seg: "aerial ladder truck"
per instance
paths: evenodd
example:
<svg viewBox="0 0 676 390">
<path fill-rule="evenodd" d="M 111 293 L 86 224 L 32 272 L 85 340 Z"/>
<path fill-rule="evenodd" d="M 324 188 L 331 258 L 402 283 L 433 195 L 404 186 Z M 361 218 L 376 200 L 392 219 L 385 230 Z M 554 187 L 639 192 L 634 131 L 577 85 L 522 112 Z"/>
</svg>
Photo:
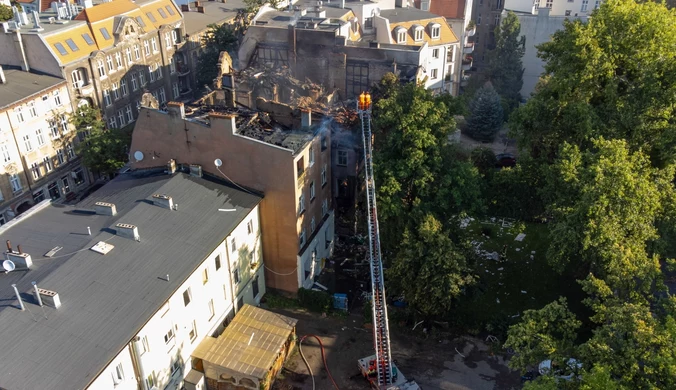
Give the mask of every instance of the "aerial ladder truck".
<svg viewBox="0 0 676 390">
<path fill-rule="evenodd" d="M 359 360 L 358 365 L 362 374 L 370 383 L 373 389 L 382 390 L 419 390 L 420 388 L 415 381 L 408 381 L 398 370 L 392 360 L 384 282 L 376 202 L 376 194 L 372 160 L 371 97 L 368 92 L 360 95 L 357 104 L 357 110 L 361 125 L 365 166 L 365 178 L 368 214 L 367 219 L 369 242 L 369 262 L 371 278 L 371 294 L 374 344 L 376 354 Z"/>
</svg>

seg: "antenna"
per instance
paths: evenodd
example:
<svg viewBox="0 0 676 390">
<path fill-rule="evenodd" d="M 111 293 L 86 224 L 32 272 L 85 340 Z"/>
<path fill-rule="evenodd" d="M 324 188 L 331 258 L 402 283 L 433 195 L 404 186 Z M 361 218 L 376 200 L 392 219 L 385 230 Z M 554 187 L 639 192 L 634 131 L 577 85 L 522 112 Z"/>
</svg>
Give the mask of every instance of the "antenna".
<svg viewBox="0 0 676 390">
<path fill-rule="evenodd" d="M 222 160 L 217 158 L 218 159 L 215 159 L 214 163 L 216 167 L 221 167 L 223 163 L 222 164 Z"/>
<path fill-rule="evenodd" d="M 140 161 L 142 161 L 144 159 L 144 155 L 141 151 L 137 151 L 135 152 L 134 153 L 134 157 L 137 162 Z"/>
<path fill-rule="evenodd" d="M 5 260 L 4 262 L 3 260 L 2 266 L 5 271 L 5 273 L 8 273 L 16 269 L 15 263 L 10 260 Z"/>
</svg>

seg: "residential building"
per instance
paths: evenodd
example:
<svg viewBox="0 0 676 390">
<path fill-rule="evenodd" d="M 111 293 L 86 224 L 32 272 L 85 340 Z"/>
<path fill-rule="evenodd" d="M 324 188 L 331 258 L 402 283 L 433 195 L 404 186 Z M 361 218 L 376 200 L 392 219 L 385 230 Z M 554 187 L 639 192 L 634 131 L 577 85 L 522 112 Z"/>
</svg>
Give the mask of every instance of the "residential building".
<svg viewBox="0 0 676 390">
<path fill-rule="evenodd" d="M 424 82 L 427 87 L 442 90 L 449 90 L 445 75 L 454 69 L 455 56 L 459 42 L 444 19 L 419 10 L 396 8 L 393 1 L 368 2 L 346 1 L 313 6 L 301 5 L 295 6 L 293 11 L 279 11 L 264 7 L 253 20 L 239 49 L 239 69 L 289 66 L 292 76 L 302 80 L 306 78 L 321 85 L 327 90 L 336 91 L 342 99 L 353 98 L 379 81 L 385 73 L 394 72 L 403 80 Z M 416 26 L 419 36 L 412 30 L 407 33 L 410 37 L 400 33 L 417 22 L 431 24 Z M 391 24 L 398 26 L 396 35 Z"/>
<path fill-rule="evenodd" d="M 548 10 L 550 16 L 584 17 L 588 16 L 596 9 L 600 7 L 602 0 L 523 0 L 504 0 L 504 9 L 513 11 L 517 13 L 537 15 L 539 11 L 544 9 Z"/>
<path fill-rule="evenodd" d="M 53 2 L 48 10 L 40 13 L 34 12 L 30 17 L 24 12 L 19 12 L 15 21 L 3 24 L 3 31 L 0 35 L 0 56 L 4 63 L 66 79 L 74 108 L 84 104 L 95 104 L 103 110 L 108 127 L 120 128 L 133 122 L 137 115 L 140 98 L 144 91 L 152 92 L 161 104 L 172 98 L 173 85 L 178 83 L 181 77 L 175 65 L 180 60 L 173 58 L 184 40 L 181 12 L 172 0 L 114 0 L 94 5 L 89 0 L 84 0 L 79 4 Z"/>
<path fill-rule="evenodd" d="M 16 269 L 0 277 L 0 296 L 5 304 L 0 307 L 0 326 L 13 337 L 0 337 L 0 387 L 10 389 L 181 389 L 187 374 L 193 369 L 191 355 L 203 338 L 220 334 L 237 310 L 246 304 L 257 305 L 265 290 L 260 252 L 259 194 L 238 189 L 216 178 L 181 172 L 167 173 L 163 169 L 121 174 L 75 206 L 54 205 L 45 200 L 18 220 L 0 228 L 0 238 L 8 243 L 7 258 L 14 262 Z M 21 297 L 19 302 L 12 288 L 14 284 Z"/>
<path fill-rule="evenodd" d="M 349 236 L 357 233 L 357 221 L 356 216 L 358 203 L 366 198 L 363 193 L 364 183 L 360 176 L 363 172 L 364 162 L 363 141 L 360 131 L 353 131 L 346 129 L 335 129 L 332 133 L 332 161 L 331 165 L 332 177 L 332 188 L 337 214 L 342 217 L 336 220 L 336 234 Z"/>
<path fill-rule="evenodd" d="M 474 52 L 471 61 L 467 64 L 475 68 L 477 72 L 483 72 L 487 63 L 487 52 L 495 46 L 495 29 L 500 23 L 505 0 L 474 0 L 475 2 L 472 8 L 473 15 L 472 18 L 476 26 L 476 32 L 473 38 L 474 46 Z"/>
<path fill-rule="evenodd" d="M 66 82 L 59 78 L 27 72 L 15 69 L 4 69 L 0 66 L 0 226 L 45 199 L 64 201 L 73 199 L 78 192 L 87 188 L 91 181 L 90 175 L 81 163 L 75 152 L 75 147 L 79 140 L 76 136 L 76 132 L 69 120 L 73 111 Z"/>
<path fill-rule="evenodd" d="M 134 129 L 131 150 L 153 158 L 136 159 L 131 165 L 133 169 L 146 169 L 166 163 L 166 159 L 173 159 L 179 164 L 199 164 L 201 169 L 231 181 L 242 188 L 249 188 L 266 194 L 260 206 L 261 213 L 263 254 L 266 261 L 266 283 L 269 288 L 295 294 L 299 287 L 310 288 L 333 249 L 334 219 L 331 191 L 331 134 L 322 123 L 312 120 L 312 112 L 302 112 L 287 105 L 258 99 L 257 106 L 261 112 L 240 108 L 226 107 L 222 102 L 222 91 L 218 90 L 206 96 L 197 104 L 186 108 L 182 103 L 170 103 L 167 112 L 144 107 Z"/>
</svg>

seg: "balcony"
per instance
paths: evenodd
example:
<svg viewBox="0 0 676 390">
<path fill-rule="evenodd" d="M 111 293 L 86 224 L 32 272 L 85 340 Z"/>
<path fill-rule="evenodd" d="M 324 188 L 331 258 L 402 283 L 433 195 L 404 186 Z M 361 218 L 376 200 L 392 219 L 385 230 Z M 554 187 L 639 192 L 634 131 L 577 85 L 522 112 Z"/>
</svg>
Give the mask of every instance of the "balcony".
<svg viewBox="0 0 676 390">
<path fill-rule="evenodd" d="M 471 70 L 473 63 L 473 59 L 471 56 L 467 56 L 466 58 L 462 60 L 462 69 L 463 71 L 467 71 Z"/>
<path fill-rule="evenodd" d="M 189 94 L 192 93 L 192 89 L 182 89 L 179 91 L 180 95 L 180 96 L 184 96 Z"/>
<path fill-rule="evenodd" d="M 177 63 L 177 70 L 179 77 L 187 76 L 190 72 L 190 68 L 187 65 L 179 63 L 178 65 Z"/>
<path fill-rule="evenodd" d="M 467 37 L 471 37 L 475 35 L 476 31 L 476 26 L 471 24 L 467 27 L 466 31 L 466 35 Z"/>
<path fill-rule="evenodd" d="M 469 80 L 471 76 L 468 74 L 463 74 L 461 78 L 460 86 L 462 87 L 466 87 L 468 84 Z"/>
<path fill-rule="evenodd" d="M 463 48 L 463 54 L 469 54 L 473 53 L 475 44 L 474 42 L 466 42 Z"/>
</svg>

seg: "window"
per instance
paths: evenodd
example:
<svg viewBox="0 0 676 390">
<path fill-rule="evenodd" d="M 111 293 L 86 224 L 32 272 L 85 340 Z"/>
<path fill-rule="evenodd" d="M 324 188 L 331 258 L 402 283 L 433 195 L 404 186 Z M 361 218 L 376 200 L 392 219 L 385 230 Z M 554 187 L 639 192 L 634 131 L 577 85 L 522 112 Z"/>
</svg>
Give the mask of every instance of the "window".
<svg viewBox="0 0 676 390">
<path fill-rule="evenodd" d="M 438 69 L 432 69 L 431 72 L 431 79 L 433 79 L 433 80 L 438 78 Z"/>
<path fill-rule="evenodd" d="M 298 215 L 300 215 L 305 211 L 305 207 L 304 196 L 302 193 L 299 197 L 298 204 Z"/>
<path fill-rule="evenodd" d="M 50 119 L 49 121 L 48 119 L 48 124 L 51 136 L 54 139 L 58 138 L 60 134 L 59 135 L 58 125 L 56 120 Z"/>
<path fill-rule="evenodd" d="M 431 35 L 432 39 L 439 39 L 440 37 L 440 26 L 438 25 L 433 25 L 431 29 Z"/>
<path fill-rule="evenodd" d="M 68 53 L 64 46 L 59 42 L 58 42 L 54 45 L 55 47 L 61 55 L 66 56 L 64 55 L 68 55 Z"/>
<path fill-rule="evenodd" d="M 130 103 L 129 105 L 127 105 L 125 109 L 127 118 L 127 122 L 130 123 L 134 121 L 133 113 L 132 108 Z"/>
<path fill-rule="evenodd" d="M 424 29 L 422 27 L 418 27 L 415 29 L 415 33 L 414 38 L 415 36 L 415 41 L 418 42 L 423 40 Z"/>
<path fill-rule="evenodd" d="M 134 73 L 132 73 L 131 76 L 131 85 L 132 91 L 137 91 L 138 89 L 138 82 L 137 75 Z"/>
<path fill-rule="evenodd" d="M 327 166 L 325 163 L 322 168 L 321 174 L 322 188 L 327 182 Z"/>
<path fill-rule="evenodd" d="M 477 21 L 476 23 L 477 25 L 481 25 L 482 18 L 481 13 L 478 13 L 477 17 Z"/>
<path fill-rule="evenodd" d="M 322 203 L 322 216 L 327 214 L 328 212 L 328 199 L 324 199 Z"/>
<path fill-rule="evenodd" d="M 120 127 L 124 126 L 126 122 L 125 123 L 125 118 L 124 111 L 121 109 L 117 111 L 118 121 L 120 125 Z"/>
<path fill-rule="evenodd" d="M 546 0 L 546 8 L 547 8 L 551 9 L 553 5 L 553 0 Z"/>
<path fill-rule="evenodd" d="M 51 104 L 49 99 L 49 95 L 46 95 L 42 96 L 42 101 L 44 106 L 45 112 L 48 111 L 53 108 Z M 82 83 L 81 79 L 79 84 L 75 78 L 77 77 L 81 77 L 79 72 L 75 71 L 71 74 L 73 81 L 73 83 L 76 87 L 82 84 Z"/>
<path fill-rule="evenodd" d="M 146 14 L 146 15 L 148 18 L 149 19 L 154 23 L 156 22 L 156 20 L 153 14 L 149 12 L 147 13 Z"/>
<path fill-rule="evenodd" d="M 159 90 L 159 103 L 161 104 L 166 103 L 167 99 L 166 100 L 166 95 L 164 87 L 161 87 Z"/>
<path fill-rule="evenodd" d="M 157 52 L 158 51 L 157 40 L 155 37 L 152 37 L 151 40 L 151 44 L 153 52 Z"/>
<path fill-rule="evenodd" d="M 149 56 L 150 54 L 150 49 L 149 42 L 150 41 L 146 40 L 144 42 L 144 48 L 145 56 Z"/>
<path fill-rule="evenodd" d="M 147 387 L 147 388 L 151 388 L 154 387 L 154 372 L 150 374 L 149 374 L 147 378 L 145 380 Z M 172 333 L 172 339 L 173 337 L 173 331 Z M 166 340 L 166 337 L 165 338 Z"/>
<path fill-rule="evenodd" d="M 142 70 L 140 70 L 139 73 L 139 79 L 141 87 L 146 85 L 145 72 Z"/>
<path fill-rule="evenodd" d="M 38 129 L 37 131 L 36 129 L 36 137 L 38 145 L 38 146 L 42 146 L 45 144 L 45 140 L 44 135 L 42 129 Z"/>
<path fill-rule="evenodd" d="M 120 363 L 115 367 L 115 371 L 112 374 L 114 385 L 117 385 L 124 381 L 124 376 L 122 363 Z"/>
<path fill-rule="evenodd" d="M 304 247 L 306 235 L 305 228 L 302 228 L 299 237 L 299 245 L 302 249 L 303 245 Z"/>
<path fill-rule="evenodd" d="M 600 6 L 600 0 L 596 0 L 595 2 L 594 9 L 598 9 Z"/>
<path fill-rule="evenodd" d="M 497 26 L 500 24 L 500 15 L 495 15 L 494 20 L 494 25 Z"/>
<path fill-rule="evenodd" d="M 171 57 L 169 58 L 170 74 L 172 74 L 176 73 L 176 65 L 173 57 Z"/>
<path fill-rule="evenodd" d="M 37 117 L 37 111 L 35 106 L 35 102 L 32 101 L 27 104 L 29 112 L 31 118 L 33 118 Z"/>
<path fill-rule="evenodd" d="M 143 351 L 142 353 L 149 352 L 150 350 L 148 342 L 147 336 L 144 336 L 141 341 L 142 341 L 142 345 Z"/>
<path fill-rule="evenodd" d="M 253 221 L 251 220 L 249 220 L 247 224 L 247 228 L 248 234 L 252 234 L 254 231 Z"/>
<path fill-rule="evenodd" d="M 301 157 L 297 162 L 297 177 L 299 178 L 303 175 L 304 171 L 304 158 L 302 155 Z"/>
<path fill-rule="evenodd" d="M 53 94 L 54 100 L 55 105 L 57 106 L 61 106 L 62 104 L 59 91 L 55 91 Z"/>
<path fill-rule="evenodd" d="M 167 344 L 172 340 L 174 339 L 174 334 L 173 327 L 170 327 L 169 331 L 164 335 L 164 339 Z"/>
<path fill-rule="evenodd" d="M 75 169 L 71 172 L 74 177 L 75 184 L 79 186 L 80 185 L 84 183 L 84 175 L 82 169 L 80 167 Z"/>
<path fill-rule="evenodd" d="M 44 157 L 43 161 L 43 165 L 44 163 L 46 173 L 48 173 L 52 171 L 53 169 L 53 165 L 50 157 Z"/>
<path fill-rule="evenodd" d="M 61 178 L 63 188 L 63 192 L 66 194 L 70 193 L 71 192 L 70 185 L 69 181 L 68 176 L 65 176 Z"/>
<path fill-rule="evenodd" d="M 86 43 L 91 46 L 95 44 L 92 38 L 89 33 L 83 33 L 82 36 Z"/>
<path fill-rule="evenodd" d="M 213 318 L 215 315 L 214 303 L 213 299 L 210 299 L 208 303 L 209 316 L 209 320 L 213 319 Z"/>
<path fill-rule="evenodd" d="M 30 135 L 24 135 L 23 138 L 23 140 L 26 152 L 29 152 L 33 150 L 32 144 Z"/>
<path fill-rule="evenodd" d="M 315 198 L 315 185 L 314 181 L 312 181 L 310 187 L 310 201 L 312 202 Z"/>
<path fill-rule="evenodd" d="M 6 143 L 4 143 L 0 145 L 0 151 L 2 155 L 3 161 L 5 163 L 7 163 L 11 161 L 11 155 L 9 151 L 9 149 Z"/>
<path fill-rule="evenodd" d="M 20 179 L 18 175 L 19 174 L 12 174 L 10 177 L 10 182 L 12 189 L 14 193 L 18 192 L 22 190 L 22 187 Z"/>
<path fill-rule="evenodd" d="M 180 93 L 179 88 L 179 84 L 176 82 L 175 82 L 172 84 L 173 98 L 175 98 L 175 99 L 179 97 Z"/>
<path fill-rule="evenodd" d="M 122 92 L 122 96 L 126 96 L 128 95 L 128 91 L 126 79 L 122 78 L 124 79 L 121 79 L 120 84 Z"/>
<path fill-rule="evenodd" d="M 337 165 L 340 166 L 347 166 L 348 159 L 348 155 L 347 151 L 343 150 L 339 150 L 338 152 L 337 150 Z"/>
<path fill-rule="evenodd" d="M 221 259 L 220 255 L 217 255 L 215 259 L 215 269 L 218 270 L 221 268 Z"/>
<path fill-rule="evenodd" d="M 231 253 L 235 253 L 237 249 L 236 240 L 236 238 L 232 238 L 231 241 Z"/>
<path fill-rule="evenodd" d="M 165 39 L 165 46 L 168 48 L 172 46 L 172 43 L 171 36 L 170 32 L 166 32 L 164 37 Z"/>
<path fill-rule="evenodd" d="M 178 31 L 179 30 L 175 29 L 171 31 L 172 39 L 172 40 L 174 44 L 179 43 Z M 167 5 L 167 9 L 170 10 L 170 9 Z"/>
<path fill-rule="evenodd" d="M 111 39 L 110 35 L 107 29 L 107 28 L 103 27 L 105 28 L 100 28 L 100 31 L 104 38 L 104 39 L 109 40 Z"/>
<path fill-rule="evenodd" d="M 123 66 L 122 56 L 120 52 L 117 52 L 115 55 L 115 59 L 117 67 L 118 68 L 122 68 Z"/>
<path fill-rule="evenodd" d="M 148 69 L 150 77 L 150 81 L 151 83 L 155 81 L 156 79 L 156 75 L 154 70 L 154 66 L 156 65 L 150 65 L 152 66 L 148 66 Z"/>
<path fill-rule="evenodd" d="M 406 38 L 407 34 L 405 29 L 399 29 L 397 33 L 397 43 L 406 43 Z"/>
<path fill-rule="evenodd" d="M 75 155 L 72 143 L 67 143 L 66 146 L 67 157 L 70 159 L 74 158 L 75 156 Z"/>
<path fill-rule="evenodd" d="M 314 163 L 315 162 L 313 146 L 311 145 L 310 145 L 308 153 L 309 157 L 309 162 L 308 166 L 311 167 Z"/>
<path fill-rule="evenodd" d="M 145 27 L 146 26 L 144 21 L 143 20 L 141 16 L 138 16 L 135 18 L 137 22 L 141 27 Z"/>
<path fill-rule="evenodd" d="M 186 306 L 190 303 L 192 298 L 191 295 L 191 289 L 189 288 L 183 292 L 184 305 Z"/>
<path fill-rule="evenodd" d="M 205 268 L 202 273 L 203 285 L 207 283 L 209 279 L 208 270 L 208 268 Z"/>
<path fill-rule="evenodd" d="M 60 165 L 64 163 L 65 161 L 65 154 L 63 149 L 58 149 L 57 152 L 57 157 L 59 164 Z"/>
<path fill-rule="evenodd" d="M 118 100 L 120 98 L 119 91 L 119 82 L 113 82 L 111 88 L 112 86 L 112 92 L 113 98 L 114 100 Z"/>
<path fill-rule="evenodd" d="M 328 136 L 324 134 L 322 134 L 321 137 L 321 151 L 323 151 L 327 149 L 328 145 Z"/>
<path fill-rule="evenodd" d="M 421 4 L 421 10 L 425 11 L 429 11 L 429 2 L 427 1 L 423 1 Z"/>
<path fill-rule="evenodd" d="M 587 11 L 589 2 L 589 0 L 582 0 L 581 11 L 583 12 Z"/>
<path fill-rule="evenodd" d="M 173 9 L 169 6 L 167 6 L 165 7 L 168 13 L 173 16 L 174 14 L 175 16 L 175 13 Z"/>
<path fill-rule="evenodd" d="M 197 336 L 196 322 L 193 319 L 191 329 L 189 333 L 190 341 L 193 342 L 196 340 Z"/>
<path fill-rule="evenodd" d="M 15 115 L 18 123 L 23 123 L 25 120 L 23 114 L 23 109 L 22 107 L 18 107 L 14 109 Z"/>
<path fill-rule="evenodd" d="M 103 91 L 103 97 L 105 106 L 109 106 L 112 104 L 111 93 L 110 95 L 110 90 L 106 89 L 104 90 Z"/>
<path fill-rule="evenodd" d="M 135 44 L 133 47 L 134 52 L 134 56 L 136 60 L 140 60 L 140 49 L 139 45 Z"/>
<path fill-rule="evenodd" d="M 313 216 L 311 220 L 310 226 L 310 230 L 311 234 L 314 232 L 315 228 L 315 217 Z"/>
<path fill-rule="evenodd" d="M 97 66 L 99 75 L 101 78 L 106 77 L 106 72 L 104 62 L 103 60 L 98 60 L 97 62 Z"/>
<path fill-rule="evenodd" d="M 31 171 L 34 179 L 36 180 L 40 178 L 41 177 L 41 173 L 40 168 L 38 163 L 33 163 L 31 166 Z"/>
<path fill-rule="evenodd" d="M 115 71 L 115 69 L 113 61 L 112 56 L 111 57 L 110 55 L 106 57 L 106 61 L 108 70 L 111 72 Z"/>
<path fill-rule="evenodd" d="M 439 57 L 439 52 L 440 52 L 438 48 L 432 50 L 432 58 L 438 59 Z"/>
<path fill-rule="evenodd" d="M 259 277 L 260 276 L 256 275 L 253 280 L 252 283 L 252 291 L 254 299 L 255 299 L 258 297 L 259 291 Z"/>
<path fill-rule="evenodd" d="M 570 10 L 565 10 L 565 16 L 570 16 L 572 11 Z"/>
<path fill-rule="evenodd" d="M 157 9 L 159 10 L 157 10 L 161 17 L 166 19 L 167 18 L 167 14 L 165 13 L 164 9 L 160 8 Z"/>
<path fill-rule="evenodd" d="M 134 63 L 133 62 L 132 52 L 130 47 L 127 47 L 125 50 L 126 59 L 128 64 Z"/>
<path fill-rule="evenodd" d="M 233 280 L 235 284 L 238 284 L 240 282 L 239 271 L 240 270 L 236 269 L 233 272 Z"/>
</svg>

